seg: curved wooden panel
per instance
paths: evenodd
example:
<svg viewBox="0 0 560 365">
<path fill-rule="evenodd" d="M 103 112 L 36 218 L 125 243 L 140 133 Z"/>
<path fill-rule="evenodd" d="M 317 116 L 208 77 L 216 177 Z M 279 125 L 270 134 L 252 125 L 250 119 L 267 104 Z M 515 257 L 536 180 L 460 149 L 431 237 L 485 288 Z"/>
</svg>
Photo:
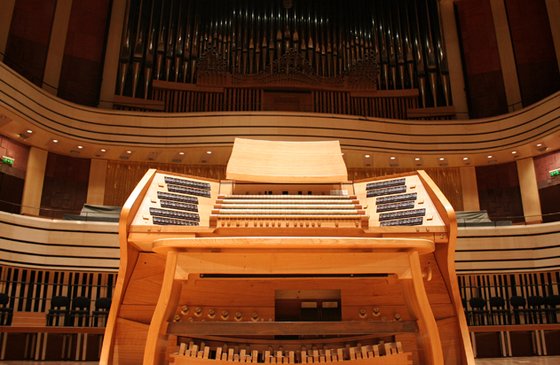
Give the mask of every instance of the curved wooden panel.
<svg viewBox="0 0 560 365">
<path fill-rule="evenodd" d="M 477 272 L 500 272 L 554 270 L 560 269 L 560 222 L 521 226 L 467 228 L 459 228 L 459 237 L 455 260 L 458 273 Z"/>
<path fill-rule="evenodd" d="M 30 217 L 0 212 L 0 227 L 3 233 L 0 238 L 0 263 L 12 266 L 54 269 L 109 271 L 116 271 L 119 266 L 119 256 L 117 224 L 101 222 L 64 221 Z M 458 274 L 482 272 L 498 272 L 556 270 L 560 268 L 560 223 L 498 227 L 479 227 L 459 228 L 455 259 Z"/>
<path fill-rule="evenodd" d="M 117 230 L 117 224 L 79 221 L 65 221 L 36 218 L 0 212 L 0 229 L 2 233 L 0 237 L 0 263 L 12 266 L 70 270 L 109 271 L 116 271 L 119 266 L 119 252 Z"/>
<path fill-rule="evenodd" d="M 83 107 L 59 99 L 37 88 L 4 65 L 0 63 L 0 108 L 9 120 L 4 126 L 4 132 L 20 133 L 23 126 L 33 126 L 58 136 L 95 144 L 155 148 L 215 146 L 230 147 L 235 137 L 241 136 L 272 140 L 340 140 L 341 148 L 394 153 L 420 153 L 433 155 L 441 153 L 468 154 L 494 152 L 531 144 L 537 140 L 545 140 L 550 149 L 560 149 L 560 122 L 560 92 L 544 100 L 517 112 L 501 116 L 477 120 L 437 122 L 427 121 L 409 121 L 310 113 L 278 112 L 225 112 L 203 113 L 145 113 L 112 111 Z"/>
</svg>

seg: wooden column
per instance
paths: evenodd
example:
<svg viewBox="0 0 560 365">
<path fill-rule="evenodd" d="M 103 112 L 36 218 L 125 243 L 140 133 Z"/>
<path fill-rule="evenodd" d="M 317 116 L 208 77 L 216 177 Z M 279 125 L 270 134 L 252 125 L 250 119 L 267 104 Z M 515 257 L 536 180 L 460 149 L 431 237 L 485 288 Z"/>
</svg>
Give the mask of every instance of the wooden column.
<svg viewBox="0 0 560 365">
<path fill-rule="evenodd" d="M 542 213 L 540 203 L 539 194 L 534 164 L 534 160 L 531 158 L 524 158 L 526 159 L 517 160 L 517 169 L 521 193 L 522 202 L 524 215 L 526 223 L 542 223 Z"/>
<path fill-rule="evenodd" d="M 475 167 L 466 166 L 460 168 L 460 174 L 462 191 L 463 205 L 463 210 L 468 211 L 479 211 L 480 207 Z"/>
<path fill-rule="evenodd" d="M 443 34 L 448 63 L 450 83 L 453 104 L 458 119 L 468 119 L 469 115 L 463 70 L 459 39 L 454 9 L 454 0 L 440 0 L 439 4 L 441 21 L 443 30 Z"/>
<path fill-rule="evenodd" d="M 32 215 L 36 216 L 39 215 L 41 202 L 44 178 L 46 167 L 48 152 L 31 146 L 29 153 L 27 168 L 25 178 L 22 200 L 21 214 Z"/>
<path fill-rule="evenodd" d="M 105 57 L 102 80 L 100 92 L 100 98 L 99 107 L 111 109 L 112 107 L 112 101 L 114 97 L 119 63 L 121 39 L 125 22 L 126 12 L 126 0 L 113 0 L 112 6 L 111 17 L 108 36 L 105 52 Z"/>
<path fill-rule="evenodd" d="M 517 74 L 517 70 L 511 37 L 510 34 L 508 20 L 504 0 L 490 0 L 495 29 L 499 55 L 507 102 L 509 112 L 514 111 L 522 108 L 522 104 L 520 88 Z"/>
<path fill-rule="evenodd" d="M 553 41 L 554 46 L 558 65 L 559 70 L 560 68 L 560 0 L 545 0 L 546 5 L 548 14 Z"/>
<path fill-rule="evenodd" d="M 107 172 L 107 160 L 92 159 L 90 165 L 90 169 L 87 195 L 86 202 L 87 204 L 104 205 L 105 187 Z"/>
<path fill-rule="evenodd" d="M 57 0 L 56 6 L 47 56 L 43 80 L 42 88 L 52 94 L 57 95 L 58 88 L 60 77 L 68 29 L 72 6 L 72 0 Z"/>
<path fill-rule="evenodd" d="M 15 6 L 15 0 L 2 0 L 0 3 L 0 62 L 3 61 L 10 29 L 14 6 Z"/>
</svg>

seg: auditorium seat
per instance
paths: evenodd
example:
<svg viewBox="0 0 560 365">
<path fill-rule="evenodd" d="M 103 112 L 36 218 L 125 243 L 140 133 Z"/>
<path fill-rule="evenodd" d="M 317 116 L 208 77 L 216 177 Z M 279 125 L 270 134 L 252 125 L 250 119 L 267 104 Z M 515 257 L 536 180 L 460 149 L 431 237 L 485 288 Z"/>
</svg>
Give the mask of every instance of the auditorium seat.
<svg viewBox="0 0 560 365">
<path fill-rule="evenodd" d="M 560 309 L 560 295 L 550 295 L 545 298 L 545 299 L 547 318 L 547 323 L 558 323 L 558 313 Z"/>
<path fill-rule="evenodd" d="M 509 324 L 509 313 L 505 306 L 506 302 L 504 298 L 498 296 L 494 296 L 489 299 L 490 313 L 490 324 L 495 325 L 504 325 Z"/>
<path fill-rule="evenodd" d="M 543 297 L 538 295 L 533 296 L 529 296 L 527 300 L 528 308 L 527 310 L 528 312 L 529 323 L 536 324 L 543 323 L 544 315 L 544 307 L 545 301 Z"/>
<path fill-rule="evenodd" d="M 101 297 L 96 299 L 95 304 L 95 308 L 91 314 L 91 322 L 93 327 L 105 327 L 109 311 L 111 304 L 111 299 L 106 297 Z"/>
<path fill-rule="evenodd" d="M 0 326 L 7 326 L 11 325 L 13 313 L 13 311 L 11 307 L 9 307 L 9 299 L 10 299 L 8 295 L 4 293 L 0 293 Z"/>
<path fill-rule="evenodd" d="M 478 326 L 486 324 L 486 317 L 488 313 L 485 308 L 486 306 L 486 300 L 480 297 L 472 297 L 469 302 L 471 309 L 471 321 L 470 325 Z"/>
<path fill-rule="evenodd" d="M 69 318 L 69 325 L 74 326 L 81 327 L 85 327 L 89 326 L 90 312 L 90 306 L 91 300 L 84 296 L 80 296 L 73 298 Z"/>
<path fill-rule="evenodd" d="M 66 296 L 53 296 L 51 299 L 51 307 L 48 312 L 46 318 L 46 322 L 47 326 L 61 326 L 69 325 L 70 321 L 69 317 L 70 309 L 70 298 Z"/>
<path fill-rule="evenodd" d="M 526 323 L 526 317 L 525 319 L 526 311 L 526 299 L 521 296 L 515 295 L 511 297 L 510 298 L 510 304 L 513 309 L 513 319 L 512 324 L 522 324 Z M 523 315 L 523 318 L 520 316 Z"/>
</svg>

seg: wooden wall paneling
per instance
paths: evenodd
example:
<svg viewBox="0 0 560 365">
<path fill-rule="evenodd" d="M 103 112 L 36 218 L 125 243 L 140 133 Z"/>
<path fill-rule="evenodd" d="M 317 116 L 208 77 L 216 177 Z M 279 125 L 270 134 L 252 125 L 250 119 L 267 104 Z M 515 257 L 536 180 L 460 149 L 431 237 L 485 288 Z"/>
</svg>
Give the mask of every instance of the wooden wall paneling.
<svg viewBox="0 0 560 365">
<path fill-rule="evenodd" d="M 481 210 L 487 210 L 492 220 L 511 220 L 514 222 L 521 222 L 524 220 L 523 215 L 523 209 L 521 201 L 521 195 L 517 173 L 517 169 L 515 163 L 507 163 L 505 164 L 476 167 L 477 181 L 479 194 L 480 206 Z"/>
<path fill-rule="evenodd" d="M 56 4 L 55 0 L 36 1 L 32 0 L 17 0 L 15 4 L 8 38 L 4 58 L 5 63 L 36 85 L 41 87 L 49 43 L 52 24 Z"/>
<path fill-rule="evenodd" d="M 506 9 L 519 82 L 523 105 L 527 106 L 544 98 L 560 89 L 560 73 L 555 51 L 551 46 L 553 42 L 550 24 L 545 0 L 536 0 L 528 2 L 521 0 L 505 0 Z"/>
<path fill-rule="evenodd" d="M 6 212 L 17 214 L 21 213 L 21 208 L 24 186 L 24 179 L 15 176 L 0 172 L 0 210 Z"/>
<path fill-rule="evenodd" d="M 458 25 L 462 47 L 462 55 L 464 63 L 470 118 L 476 118 L 507 113 L 508 109 L 495 32 L 489 0 L 460 0 L 455 2 L 458 19 Z"/>
<path fill-rule="evenodd" d="M 556 185 L 560 185 L 560 176 L 551 177 L 549 171 L 560 168 L 560 151 L 556 151 L 533 157 L 537 184 L 540 189 L 547 187 Z M 556 202 L 560 204 L 560 201 Z M 560 199 L 560 195 L 558 198 Z"/>
<path fill-rule="evenodd" d="M 82 159 L 50 153 L 48 153 L 41 203 L 41 215 L 49 217 L 61 218 L 66 214 L 79 214 L 86 200 L 89 179 L 90 159 Z"/>
</svg>

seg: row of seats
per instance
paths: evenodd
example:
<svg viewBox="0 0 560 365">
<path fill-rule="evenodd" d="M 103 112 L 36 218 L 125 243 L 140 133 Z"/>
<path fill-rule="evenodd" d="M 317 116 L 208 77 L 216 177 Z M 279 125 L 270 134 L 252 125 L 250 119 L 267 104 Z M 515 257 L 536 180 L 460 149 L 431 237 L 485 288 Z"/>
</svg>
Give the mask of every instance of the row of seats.
<svg viewBox="0 0 560 365">
<path fill-rule="evenodd" d="M 111 299 L 104 297 L 100 297 L 95 300 L 95 307 L 93 311 L 90 311 L 91 303 L 91 299 L 83 296 L 74 297 L 72 300 L 67 296 L 53 296 L 51 300 L 51 307 L 46 315 L 46 322 L 47 326 L 71 326 L 84 327 L 93 326 L 91 327 L 105 326 L 111 303 Z"/>
<path fill-rule="evenodd" d="M 481 297 L 473 297 L 468 300 L 464 299 L 463 304 L 468 324 L 472 326 L 495 325 L 536 324 L 559 323 L 560 299 L 560 295 L 551 295 L 546 297 L 540 296 L 530 296 L 526 298 L 521 296 L 511 296 L 508 300 L 498 296 L 491 297 L 487 300 Z"/>
</svg>

